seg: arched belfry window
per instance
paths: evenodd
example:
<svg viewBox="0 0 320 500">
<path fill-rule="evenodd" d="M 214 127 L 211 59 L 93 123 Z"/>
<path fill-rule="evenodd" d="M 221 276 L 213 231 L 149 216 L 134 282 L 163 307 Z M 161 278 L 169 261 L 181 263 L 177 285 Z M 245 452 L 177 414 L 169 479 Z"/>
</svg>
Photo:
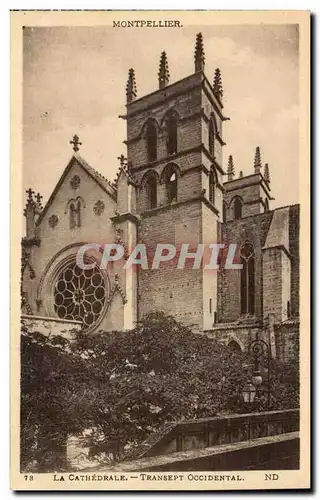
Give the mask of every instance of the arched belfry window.
<svg viewBox="0 0 320 500">
<path fill-rule="evenodd" d="M 166 132 L 167 138 L 166 136 L 167 144 L 167 154 L 170 155 L 177 153 L 177 115 L 173 111 L 169 113 L 165 120 L 166 126 Z"/>
<path fill-rule="evenodd" d="M 214 144 L 215 138 L 215 130 L 213 120 L 211 119 L 209 123 L 209 151 L 212 157 L 214 156 L 215 150 Z"/>
<path fill-rule="evenodd" d="M 176 172 L 172 172 L 172 173 L 168 179 L 167 186 L 167 194 L 168 202 L 170 203 L 174 201 L 177 201 L 177 177 Z"/>
<path fill-rule="evenodd" d="M 151 173 L 148 177 L 146 181 L 146 185 L 148 202 L 148 209 L 152 209 L 157 207 L 157 180 L 156 175 L 155 175 Z"/>
<path fill-rule="evenodd" d="M 237 197 L 234 201 L 234 219 L 240 219 L 242 216 L 242 201 L 241 199 Z"/>
<path fill-rule="evenodd" d="M 175 166 L 171 164 L 170 164 L 165 167 L 163 174 L 163 180 L 165 184 L 166 199 L 166 203 L 171 203 L 177 201 L 178 197 L 177 174 Z"/>
<path fill-rule="evenodd" d="M 157 131 L 156 124 L 153 120 L 149 120 L 147 124 L 146 136 L 148 161 L 151 162 L 155 161 L 157 158 Z"/>
<path fill-rule="evenodd" d="M 240 253 L 240 262 L 243 266 L 241 270 L 241 314 L 254 314 L 255 308 L 254 300 L 255 298 L 255 258 L 253 245 L 249 242 L 246 242 L 242 247 Z"/>
<path fill-rule="evenodd" d="M 215 202 L 215 178 L 214 173 L 211 169 L 209 176 L 209 200 L 214 206 Z"/>
</svg>

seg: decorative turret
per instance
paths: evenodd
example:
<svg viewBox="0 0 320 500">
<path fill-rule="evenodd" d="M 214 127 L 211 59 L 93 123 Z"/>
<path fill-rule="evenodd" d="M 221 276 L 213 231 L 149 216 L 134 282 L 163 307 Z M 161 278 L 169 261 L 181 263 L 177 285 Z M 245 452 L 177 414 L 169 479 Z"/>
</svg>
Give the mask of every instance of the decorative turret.
<svg viewBox="0 0 320 500">
<path fill-rule="evenodd" d="M 170 75 L 169 71 L 168 64 L 167 56 L 165 51 L 161 52 L 160 62 L 158 75 L 159 85 L 159 89 L 161 89 L 167 86 L 169 82 Z"/>
<path fill-rule="evenodd" d="M 264 167 L 264 179 L 265 181 L 269 186 L 270 182 L 270 177 L 269 166 L 267 162 Z"/>
<path fill-rule="evenodd" d="M 222 101 L 223 91 L 222 83 L 221 72 L 219 68 L 218 67 L 215 71 L 214 77 L 213 88 L 214 93 L 216 97 L 220 102 Z"/>
<path fill-rule="evenodd" d="M 129 71 L 128 79 L 126 87 L 126 91 L 127 103 L 130 103 L 136 99 L 137 93 L 136 83 L 135 78 L 134 69 L 130 68 Z"/>
<path fill-rule="evenodd" d="M 259 173 L 262 166 L 261 161 L 260 146 L 256 147 L 254 161 L 254 171 L 256 174 Z"/>
<path fill-rule="evenodd" d="M 239 173 L 239 178 L 243 178 L 243 172 L 241 169 Z"/>
<path fill-rule="evenodd" d="M 35 192 L 30 188 L 26 191 L 27 195 L 27 199 L 26 204 L 24 211 L 24 215 L 26 218 L 26 238 L 31 239 L 35 237 L 35 222 L 36 216 L 40 214 L 42 210 L 42 197 L 39 193 L 35 194 Z"/>
<path fill-rule="evenodd" d="M 114 188 L 118 188 L 119 182 L 120 177 L 123 172 L 127 178 L 129 183 L 130 183 L 136 186 L 137 182 L 135 178 L 130 171 L 130 164 L 127 160 L 127 158 L 122 154 L 117 158 L 119 161 L 120 165 L 115 179 L 112 184 Z"/>
<path fill-rule="evenodd" d="M 35 205 L 34 197 L 35 193 L 32 189 L 33 188 L 28 188 L 30 189 L 26 190 L 27 195 L 27 199 L 26 204 L 24 211 L 24 215 L 26 216 L 28 212 L 29 211 L 33 210 Z"/>
<path fill-rule="evenodd" d="M 230 155 L 228 161 L 227 176 L 228 174 L 228 181 L 232 181 L 234 176 L 234 166 L 233 159 L 232 155 Z"/>
<path fill-rule="evenodd" d="M 196 38 L 195 53 L 194 57 L 195 63 L 195 72 L 202 71 L 204 70 L 205 64 L 205 57 L 203 45 L 203 37 L 201 32 L 199 33 L 198 33 Z"/>
</svg>

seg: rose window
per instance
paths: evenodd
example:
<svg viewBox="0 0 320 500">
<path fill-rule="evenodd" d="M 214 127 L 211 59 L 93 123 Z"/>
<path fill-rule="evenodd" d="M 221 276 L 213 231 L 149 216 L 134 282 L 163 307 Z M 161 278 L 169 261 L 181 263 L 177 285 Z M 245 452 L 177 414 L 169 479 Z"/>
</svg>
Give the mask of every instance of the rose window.
<svg viewBox="0 0 320 500">
<path fill-rule="evenodd" d="M 82 321 L 85 327 L 89 327 L 97 321 L 106 302 L 106 285 L 105 280 L 97 266 L 93 269 L 89 270 L 85 270 L 78 267 L 76 263 L 68 265 L 60 274 L 57 280 L 54 290 L 54 307 L 55 311 L 60 318 L 65 319 Z"/>
</svg>

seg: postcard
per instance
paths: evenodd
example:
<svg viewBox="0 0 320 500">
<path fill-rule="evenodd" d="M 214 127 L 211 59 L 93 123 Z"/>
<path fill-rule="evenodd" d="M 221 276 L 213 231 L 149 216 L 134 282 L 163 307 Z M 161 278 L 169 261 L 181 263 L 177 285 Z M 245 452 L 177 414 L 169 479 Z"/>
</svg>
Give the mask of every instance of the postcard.
<svg viewBox="0 0 320 500">
<path fill-rule="evenodd" d="M 310 12 L 304 11 L 11 11 L 11 487 L 15 490 L 260 490 L 310 488 Z"/>
</svg>

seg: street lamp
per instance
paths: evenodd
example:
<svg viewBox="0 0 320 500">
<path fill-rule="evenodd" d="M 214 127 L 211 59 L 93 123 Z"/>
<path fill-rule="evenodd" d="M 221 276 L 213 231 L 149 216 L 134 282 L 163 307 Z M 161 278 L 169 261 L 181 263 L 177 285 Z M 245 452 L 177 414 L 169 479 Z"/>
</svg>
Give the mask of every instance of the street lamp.
<svg viewBox="0 0 320 500">
<path fill-rule="evenodd" d="M 252 403 L 253 403 L 256 394 L 256 390 L 255 385 L 254 385 L 249 381 L 243 388 L 241 392 L 243 397 L 244 402 L 245 404 Z"/>
<path fill-rule="evenodd" d="M 262 383 L 262 376 L 260 370 L 260 360 L 265 358 L 266 356 L 267 360 L 267 409 L 269 412 L 270 404 L 270 360 L 271 358 L 270 345 L 266 342 L 258 337 L 258 331 L 256 334 L 256 339 L 252 341 L 249 345 L 248 351 L 250 355 L 254 358 L 254 371 L 252 377 L 252 383 L 256 389 L 257 393 Z"/>
</svg>

